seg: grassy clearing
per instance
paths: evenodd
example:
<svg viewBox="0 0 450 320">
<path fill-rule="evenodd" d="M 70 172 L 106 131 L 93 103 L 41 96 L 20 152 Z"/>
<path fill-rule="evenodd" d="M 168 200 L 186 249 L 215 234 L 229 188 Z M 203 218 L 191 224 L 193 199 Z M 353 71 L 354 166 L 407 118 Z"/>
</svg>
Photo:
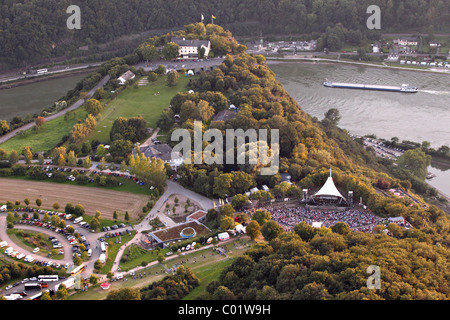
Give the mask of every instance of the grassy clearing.
<svg viewBox="0 0 450 320">
<path fill-rule="evenodd" d="M 109 134 L 112 126 L 115 119 L 122 117 L 128 118 L 141 115 L 147 122 L 147 127 L 156 128 L 156 123 L 163 109 L 169 106 L 171 100 L 174 95 L 181 91 L 187 91 L 186 87 L 189 81 L 188 77 L 180 76 L 177 86 L 172 87 L 166 86 L 166 77 L 158 77 L 158 81 L 151 82 L 147 85 L 136 87 L 132 86 L 121 92 L 116 98 L 109 102 L 102 112 L 102 119 L 98 122 L 96 130 L 89 137 L 90 140 L 97 139 L 102 142 L 109 143 L 110 141 Z"/>
<path fill-rule="evenodd" d="M 165 255 L 171 249 L 165 248 L 167 249 L 162 249 L 158 252 L 155 250 L 146 250 L 136 245 L 132 245 L 126 249 L 122 257 L 126 257 L 126 262 L 119 262 L 120 270 L 121 270 L 126 272 L 136 267 L 140 267 L 142 264 L 145 265 L 149 264 L 151 262 L 156 261 L 158 257 L 158 253 Z"/>
<path fill-rule="evenodd" d="M 123 235 L 119 237 L 110 238 L 106 239 L 106 243 L 108 244 L 108 249 L 107 247 L 108 253 L 106 263 L 100 271 L 100 273 L 106 274 L 107 273 L 112 269 L 113 265 L 113 263 L 116 257 L 121 246 L 125 243 L 131 240 L 135 235 L 135 231 L 133 229 L 130 234 Z"/>
<path fill-rule="evenodd" d="M 52 254 L 52 243 L 45 234 L 38 232 L 30 230 L 16 229 L 7 229 L 7 233 L 11 240 L 17 245 L 21 248 L 28 251 L 31 251 L 35 248 L 39 246 L 40 250 L 37 254 L 44 257 L 50 254 L 50 259 L 60 260 L 64 258 L 64 255 Z"/>
<path fill-rule="evenodd" d="M 101 120 L 98 121 L 97 126 L 93 133 L 88 137 L 89 140 L 96 139 L 105 143 L 110 143 L 109 134 L 110 130 L 115 119 L 122 117 L 128 118 L 141 115 L 147 122 L 148 127 L 155 128 L 158 119 L 163 109 L 169 106 L 172 98 L 175 94 L 181 91 L 187 91 L 186 87 L 189 81 L 189 77 L 180 76 L 177 86 L 172 87 L 166 86 L 166 76 L 161 76 L 153 83 L 149 83 L 148 85 L 135 87 L 131 86 L 124 90 L 115 98 L 109 102 L 103 111 Z M 0 145 L 0 149 L 5 149 L 8 153 L 15 149 L 19 154 L 25 146 L 30 146 L 34 152 L 51 150 L 65 135 L 69 134 L 75 124 L 85 119 L 87 114 L 83 107 L 80 107 L 66 120 L 62 117 L 49 121 L 36 132 L 30 129 Z"/>
<path fill-rule="evenodd" d="M 8 153 L 15 149 L 20 154 L 25 146 L 30 146 L 34 152 L 51 150 L 57 143 L 61 141 L 62 137 L 66 135 L 71 131 L 73 126 L 79 121 L 84 121 L 87 115 L 86 111 L 82 108 L 78 108 L 73 115 L 64 120 L 64 117 L 60 117 L 56 119 L 47 122 L 37 131 L 30 129 L 12 138 L 0 145 L 0 148 L 6 150 Z"/>
</svg>

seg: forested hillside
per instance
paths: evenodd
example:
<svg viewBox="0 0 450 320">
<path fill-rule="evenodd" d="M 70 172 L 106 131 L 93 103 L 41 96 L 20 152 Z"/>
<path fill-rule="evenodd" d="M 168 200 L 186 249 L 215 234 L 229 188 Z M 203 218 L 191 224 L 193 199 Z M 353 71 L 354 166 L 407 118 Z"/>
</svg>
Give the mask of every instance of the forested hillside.
<svg viewBox="0 0 450 320">
<path fill-rule="evenodd" d="M 450 296 L 450 290 L 448 286 L 449 272 L 449 250 L 431 244 L 428 239 L 421 237 L 418 231 L 412 230 L 403 236 L 391 237 L 381 233 L 375 235 L 358 232 L 344 233 L 324 229 L 316 229 L 307 225 L 298 225 L 294 232 L 284 233 L 266 243 L 258 245 L 248 251 L 245 256 L 237 258 L 232 265 L 223 270 L 219 280 L 209 284 L 203 299 L 228 300 L 234 299 L 257 300 L 380 300 L 447 300 Z M 372 290 L 367 287 L 367 268 L 371 265 L 379 265 L 381 276 L 381 285 L 379 290 Z M 305 237 L 308 232 L 311 237 Z"/>
<path fill-rule="evenodd" d="M 444 0 L 262 0 L 226 0 L 222 1 L 190 0 L 135 0 L 131 1 L 105 0 L 101 1 L 81 0 L 0 0 L 0 66 L 24 66 L 39 59 L 74 54 L 79 46 L 104 43 L 120 36 L 147 30 L 172 28 L 199 21 L 202 13 L 205 18 L 205 23 L 210 23 L 212 14 L 218 18 L 214 21 L 230 30 L 236 35 L 246 35 L 259 36 L 260 32 L 264 34 L 310 34 L 314 32 L 321 33 L 339 23 L 349 30 L 354 30 L 360 38 L 367 30 L 366 21 L 369 16 L 366 12 L 368 5 L 379 5 L 382 11 L 382 32 L 396 31 L 419 32 L 436 32 L 449 30 L 449 9 Z M 67 30 L 66 21 L 70 15 L 65 12 L 69 5 L 78 5 L 81 10 L 81 30 Z"/>
</svg>

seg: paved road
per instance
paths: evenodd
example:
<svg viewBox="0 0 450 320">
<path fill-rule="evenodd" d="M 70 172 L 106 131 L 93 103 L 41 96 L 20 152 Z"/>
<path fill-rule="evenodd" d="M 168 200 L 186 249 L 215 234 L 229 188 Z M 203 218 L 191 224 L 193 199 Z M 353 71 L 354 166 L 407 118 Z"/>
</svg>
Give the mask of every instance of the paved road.
<svg viewBox="0 0 450 320">
<path fill-rule="evenodd" d="M 218 203 L 218 201 L 207 198 L 190 190 L 186 189 L 175 182 L 168 180 L 165 191 L 145 218 L 138 224 L 133 226 L 132 228 L 128 227 L 129 230 L 133 229 L 138 231 L 134 238 L 120 248 L 112 267 L 112 272 L 117 273 L 118 271 L 119 262 L 126 247 L 130 245 L 139 243 L 143 231 L 149 229 L 149 221 L 156 216 L 169 227 L 177 225 L 174 221 L 160 210 L 170 195 L 175 194 L 182 194 L 196 202 L 205 210 L 213 208 L 214 202 Z M 73 225 L 78 233 L 85 236 L 92 250 L 92 256 L 85 264 L 86 268 L 83 274 L 85 278 L 94 272 L 94 262 L 99 259 L 101 252 L 99 238 L 103 237 L 106 232 L 95 233 L 91 232 L 84 228 Z M 55 236 L 64 246 L 65 255 L 64 259 L 56 261 L 52 260 L 63 265 L 68 262 L 72 264 L 72 247 L 66 238 L 60 234 L 41 227 L 25 225 L 16 225 L 15 227 L 19 229 L 24 229 L 37 231 L 49 236 Z M 6 212 L 0 215 L 0 240 L 8 242 L 8 246 L 17 247 L 6 232 Z M 21 249 L 21 252 L 32 255 L 35 259 L 48 262 L 52 259 L 28 252 L 24 249 Z M 20 285 L 2 293 L 8 294 L 14 291 L 23 291 L 23 285 Z M 59 281 L 51 285 L 52 289 L 58 283 L 63 281 Z M 126 230 L 122 228 L 117 231 Z"/>
<path fill-rule="evenodd" d="M 44 118 L 48 121 L 55 119 L 62 116 L 69 111 L 74 110 L 78 108 L 84 104 L 85 99 L 80 99 L 72 105 L 65 109 L 55 114 L 49 116 Z M 33 121 L 12 131 L 0 137 L 0 144 L 10 139 L 19 133 L 19 132 L 27 130 L 32 128 L 35 124 Z M 90 98 L 94 94 L 95 90 L 104 86 L 108 81 L 111 76 L 107 75 L 92 89 L 88 93 L 86 98 Z"/>
<path fill-rule="evenodd" d="M 193 69 L 196 71 L 200 71 L 201 69 L 205 70 L 209 70 L 209 68 L 214 67 L 219 65 L 223 62 L 224 58 L 212 58 L 207 60 L 205 59 L 202 61 L 185 60 L 181 62 L 170 61 L 162 60 L 154 61 L 150 63 L 142 62 L 135 65 L 135 69 L 143 68 L 145 72 L 153 71 L 160 65 L 164 65 L 168 69 L 174 69 L 179 70 L 184 67 L 186 70 Z"/>
</svg>

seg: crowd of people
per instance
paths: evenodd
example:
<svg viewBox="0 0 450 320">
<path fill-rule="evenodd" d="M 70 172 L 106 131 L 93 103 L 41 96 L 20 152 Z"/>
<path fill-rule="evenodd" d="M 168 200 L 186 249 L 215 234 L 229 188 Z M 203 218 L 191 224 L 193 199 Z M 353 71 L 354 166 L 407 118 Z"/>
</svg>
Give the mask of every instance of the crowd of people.
<svg viewBox="0 0 450 320">
<path fill-rule="evenodd" d="M 272 219 L 280 224 L 287 231 L 292 231 L 294 226 L 302 222 L 306 222 L 310 225 L 317 223 L 321 226 L 326 227 L 330 227 L 338 222 L 346 222 L 352 229 L 366 232 L 370 232 L 375 225 L 382 224 L 386 220 L 375 215 L 366 210 L 355 208 L 350 208 L 343 210 L 320 210 L 313 208 L 303 207 L 288 207 L 284 205 L 282 206 L 273 206 L 262 208 L 266 210 L 271 214 Z"/>
</svg>

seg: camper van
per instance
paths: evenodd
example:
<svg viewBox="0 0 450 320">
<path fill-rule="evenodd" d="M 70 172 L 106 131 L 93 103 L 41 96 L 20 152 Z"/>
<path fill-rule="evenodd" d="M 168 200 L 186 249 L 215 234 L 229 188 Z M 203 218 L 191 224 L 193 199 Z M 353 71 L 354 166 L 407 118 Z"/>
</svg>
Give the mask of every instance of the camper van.
<svg viewBox="0 0 450 320">
<path fill-rule="evenodd" d="M 224 241 L 229 239 L 230 237 L 228 233 L 229 232 L 222 232 L 224 233 L 220 233 L 218 234 L 218 238 L 220 241 Z"/>
<path fill-rule="evenodd" d="M 79 217 L 77 218 L 73 221 L 75 225 L 76 224 L 80 222 L 83 221 L 83 217 Z"/>
</svg>

